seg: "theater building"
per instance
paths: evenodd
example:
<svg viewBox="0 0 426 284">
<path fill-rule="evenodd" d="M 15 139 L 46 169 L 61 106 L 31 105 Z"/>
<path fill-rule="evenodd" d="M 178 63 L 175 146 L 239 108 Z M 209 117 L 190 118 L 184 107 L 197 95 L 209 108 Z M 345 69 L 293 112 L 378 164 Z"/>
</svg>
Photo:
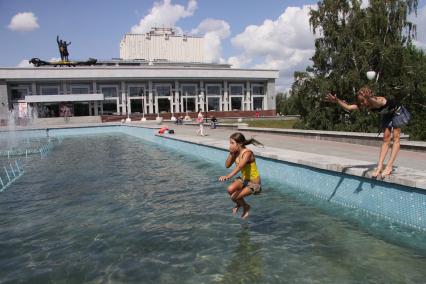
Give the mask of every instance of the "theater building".
<svg viewBox="0 0 426 284">
<path fill-rule="evenodd" d="M 120 45 L 120 58 L 98 62 L 92 66 L 62 67 L 45 66 L 22 68 L 0 68 L 0 116 L 4 117 L 13 109 L 21 117 L 27 116 L 29 111 L 36 113 L 38 117 L 46 117 L 70 115 L 75 116 L 169 114 L 201 110 L 210 112 L 261 111 L 271 111 L 275 114 L 275 81 L 278 77 L 278 70 L 244 69 L 237 69 L 225 64 L 203 63 L 203 39 L 192 37 L 175 35 L 173 29 L 153 29 L 149 34 L 125 35 Z"/>
</svg>

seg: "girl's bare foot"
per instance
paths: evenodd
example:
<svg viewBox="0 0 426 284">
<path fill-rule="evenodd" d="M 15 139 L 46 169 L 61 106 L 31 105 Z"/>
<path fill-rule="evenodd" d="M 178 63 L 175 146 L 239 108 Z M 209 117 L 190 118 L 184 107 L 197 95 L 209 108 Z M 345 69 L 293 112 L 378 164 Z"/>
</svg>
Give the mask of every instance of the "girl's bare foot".
<svg viewBox="0 0 426 284">
<path fill-rule="evenodd" d="M 250 204 L 249 206 L 248 204 L 244 206 L 244 210 L 242 215 L 240 216 L 244 219 L 245 219 L 249 216 Z"/>
<path fill-rule="evenodd" d="M 377 178 L 380 174 L 382 170 L 380 169 L 382 168 L 376 168 L 372 175 L 371 174 L 372 178 Z"/>
<path fill-rule="evenodd" d="M 381 175 L 383 179 L 384 178 L 388 176 L 390 176 L 393 171 L 393 168 L 391 167 L 386 167 L 384 171 L 383 171 Z"/>
<path fill-rule="evenodd" d="M 233 215 L 235 215 L 239 209 L 241 207 L 239 205 L 235 206 L 233 209 L 232 207 L 232 211 Z"/>
</svg>

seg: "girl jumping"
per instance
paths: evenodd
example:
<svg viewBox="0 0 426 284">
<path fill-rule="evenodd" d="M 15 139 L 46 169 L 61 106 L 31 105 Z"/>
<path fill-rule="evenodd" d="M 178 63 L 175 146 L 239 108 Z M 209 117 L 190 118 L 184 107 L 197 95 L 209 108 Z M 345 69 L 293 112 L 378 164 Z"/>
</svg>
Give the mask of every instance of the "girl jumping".
<svg viewBox="0 0 426 284">
<path fill-rule="evenodd" d="M 228 180 L 234 176 L 241 170 L 241 177 L 236 178 L 228 187 L 227 190 L 232 201 L 236 203 L 236 206 L 232 209 L 232 213 L 236 214 L 239 208 L 243 206 L 243 212 L 241 217 L 245 219 L 249 216 L 250 205 L 245 202 L 244 197 L 254 194 L 259 194 L 261 191 L 261 179 L 256 165 L 254 153 L 251 150 L 246 148 L 246 145 L 252 144 L 256 146 L 262 146 L 264 145 L 252 138 L 247 141 L 242 133 L 236 132 L 230 136 L 229 154 L 225 162 L 225 165 L 227 169 L 235 162 L 236 167 L 228 174 L 219 178 L 220 181 Z"/>
</svg>

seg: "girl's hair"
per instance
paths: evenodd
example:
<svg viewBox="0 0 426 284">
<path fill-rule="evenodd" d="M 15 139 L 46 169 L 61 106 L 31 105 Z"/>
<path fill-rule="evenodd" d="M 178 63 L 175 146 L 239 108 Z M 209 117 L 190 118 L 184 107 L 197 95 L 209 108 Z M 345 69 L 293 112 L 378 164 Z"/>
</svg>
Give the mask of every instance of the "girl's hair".
<svg viewBox="0 0 426 284">
<path fill-rule="evenodd" d="M 233 133 L 230 137 L 230 139 L 233 139 L 237 144 L 246 145 L 252 144 L 256 146 L 262 146 L 264 145 L 255 139 L 253 137 L 247 140 L 246 140 L 245 136 L 241 133 L 239 132 L 235 132 L 237 133 Z"/>
<path fill-rule="evenodd" d="M 365 86 L 361 88 L 360 88 L 357 93 L 356 96 L 356 101 L 358 106 L 360 107 L 361 106 L 360 102 L 361 103 L 360 99 L 363 98 L 367 100 L 370 98 L 374 97 L 374 95 L 373 91 L 370 87 L 366 86 Z"/>
<path fill-rule="evenodd" d="M 374 96 L 373 90 L 369 87 L 367 86 L 363 86 L 365 87 L 360 88 L 357 93 L 356 97 L 358 98 L 359 97 L 369 98 Z"/>
<path fill-rule="evenodd" d="M 203 110 L 199 109 L 198 112 L 199 113 Z"/>
</svg>

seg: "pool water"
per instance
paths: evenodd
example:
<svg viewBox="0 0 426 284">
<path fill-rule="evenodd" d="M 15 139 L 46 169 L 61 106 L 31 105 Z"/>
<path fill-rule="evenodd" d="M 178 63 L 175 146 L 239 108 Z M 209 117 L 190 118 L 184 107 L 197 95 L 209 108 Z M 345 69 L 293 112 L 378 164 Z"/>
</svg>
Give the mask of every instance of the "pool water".
<svg viewBox="0 0 426 284">
<path fill-rule="evenodd" d="M 421 244 L 426 238 L 425 233 L 413 233 L 415 241 L 398 242 L 397 238 L 389 238 L 388 233 L 368 229 L 375 225 L 374 220 L 364 227 L 344 214 L 353 214 L 345 209 L 325 209 L 314 201 L 303 202 L 302 197 L 278 184 L 264 182 L 262 195 L 247 198 L 253 209 L 247 221 L 231 214 L 232 205 L 225 189 L 227 183 L 218 182 L 218 177 L 228 171 L 224 168 L 192 156 L 184 155 L 134 137 L 111 135 L 67 137 L 47 157 L 32 157 L 27 161 L 24 175 L 0 195 L 0 282 L 53 283 L 109 282 L 116 283 L 379 283 L 424 283 L 426 278 L 426 251 Z"/>
</svg>

